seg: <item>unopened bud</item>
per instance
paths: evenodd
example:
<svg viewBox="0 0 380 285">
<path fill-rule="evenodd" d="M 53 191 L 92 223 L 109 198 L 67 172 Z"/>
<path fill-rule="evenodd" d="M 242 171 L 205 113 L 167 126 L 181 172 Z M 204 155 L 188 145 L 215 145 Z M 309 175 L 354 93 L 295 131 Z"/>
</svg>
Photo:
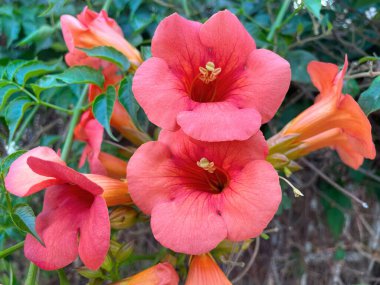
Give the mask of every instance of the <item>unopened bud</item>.
<svg viewBox="0 0 380 285">
<path fill-rule="evenodd" d="M 102 268 L 107 271 L 110 272 L 112 270 L 113 266 L 113 261 L 110 255 L 108 254 L 107 254 L 105 259 L 102 265 L 101 264 L 101 268 Z"/>
<path fill-rule="evenodd" d="M 130 257 L 133 252 L 134 248 L 133 249 L 133 244 L 130 242 L 121 246 L 117 253 L 116 252 L 115 258 L 116 262 L 121 263 L 125 261 Z"/>
<path fill-rule="evenodd" d="M 103 276 L 102 272 L 99 270 L 93 271 L 95 270 L 91 270 L 85 267 L 81 267 L 76 269 L 78 273 L 82 276 L 86 278 L 91 279 L 99 278 Z"/>
<path fill-rule="evenodd" d="M 109 251 L 114 258 L 121 247 L 122 245 L 118 242 L 111 239 L 110 242 L 110 246 Z"/>
<path fill-rule="evenodd" d="M 272 164 L 272 166 L 276 169 L 281 169 L 288 164 L 289 164 L 289 160 L 286 155 L 279 153 L 275 153 L 273 154 L 272 154 L 267 157 L 267 161 Z"/>
<path fill-rule="evenodd" d="M 133 208 L 126 206 L 122 206 L 115 208 L 110 214 L 110 221 L 112 229 L 118 229 L 116 230 L 124 229 L 128 228 L 134 225 L 137 221 L 137 217 L 138 213 Z"/>
</svg>

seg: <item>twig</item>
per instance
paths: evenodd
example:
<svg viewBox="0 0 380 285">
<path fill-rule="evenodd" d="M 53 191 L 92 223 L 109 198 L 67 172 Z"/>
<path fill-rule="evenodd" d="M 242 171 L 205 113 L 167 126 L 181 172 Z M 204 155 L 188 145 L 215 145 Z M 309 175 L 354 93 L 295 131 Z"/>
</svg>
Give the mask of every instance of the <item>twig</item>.
<svg viewBox="0 0 380 285">
<path fill-rule="evenodd" d="M 241 280 L 247 273 L 252 266 L 258 254 L 260 245 L 260 237 L 257 237 L 255 241 L 255 246 L 254 251 L 246 267 L 242 270 L 240 274 L 231 281 L 234 284 Z"/>
<path fill-rule="evenodd" d="M 308 161 L 305 158 L 299 159 L 323 179 L 332 186 L 336 189 L 360 204 L 361 204 L 362 207 L 367 209 L 368 208 L 368 204 L 349 192 L 334 181 L 321 171 L 318 168 Z"/>
<path fill-rule="evenodd" d="M 291 49 L 298 46 L 301 46 L 307 43 L 312 41 L 316 41 L 327 37 L 331 35 L 331 32 L 329 31 L 326 32 L 316 36 L 306 38 L 298 41 L 293 44 L 289 45 L 289 47 L 287 48 Z"/>
</svg>

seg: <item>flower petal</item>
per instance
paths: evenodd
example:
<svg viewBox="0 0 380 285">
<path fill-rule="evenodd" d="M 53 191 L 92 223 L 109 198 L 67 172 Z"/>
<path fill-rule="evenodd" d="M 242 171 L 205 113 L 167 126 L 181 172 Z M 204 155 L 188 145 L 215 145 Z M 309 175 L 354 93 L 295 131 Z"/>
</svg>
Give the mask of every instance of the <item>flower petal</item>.
<svg viewBox="0 0 380 285">
<path fill-rule="evenodd" d="M 77 185 L 81 188 L 95 195 L 100 195 L 103 191 L 101 187 L 87 178 L 82 174 L 65 165 L 60 164 L 55 162 L 41 159 L 34 157 L 28 157 L 27 163 L 32 170 L 36 173 L 44 176 L 53 177 L 63 182 L 71 184 Z"/>
<path fill-rule="evenodd" d="M 200 104 L 193 110 L 180 112 L 177 117 L 177 121 L 185 133 L 191 137 L 203 141 L 214 142 L 221 141 L 244 140 L 248 139 L 258 131 L 261 125 L 261 116 L 256 110 L 251 108 L 243 109 L 239 109 L 230 103 L 224 102 L 215 102 L 213 103 L 204 103 Z"/>
<path fill-rule="evenodd" d="M 5 179 L 5 185 L 7 190 L 11 193 L 20 197 L 28 196 L 37 192 L 49 186 L 61 183 L 54 176 L 40 175 L 35 172 L 28 166 L 27 161 L 29 157 L 39 157 L 53 162 L 62 166 L 66 165 L 60 158 L 55 151 L 50 148 L 46 147 L 38 147 L 33 149 L 22 155 L 13 162 Z"/>
<path fill-rule="evenodd" d="M 232 102 L 237 106 L 247 108 L 254 108 L 262 115 L 262 123 L 268 122 L 275 114 L 282 102 L 289 88 L 291 76 L 290 67 L 289 63 L 284 59 L 278 55 L 268 50 L 262 49 L 256 49 L 249 56 L 246 64 L 246 68 L 241 78 L 231 90 L 228 95 L 227 101 Z"/>
<path fill-rule="evenodd" d="M 334 84 L 334 80 L 339 70 L 337 65 L 331 63 L 327 63 L 316 61 L 312 61 L 308 64 L 307 69 L 307 71 L 309 74 L 313 84 L 320 92 L 326 94 L 333 85 Z"/>
<path fill-rule="evenodd" d="M 223 10 L 215 14 L 209 19 L 205 23 L 201 28 L 199 34 L 202 44 L 212 49 L 212 53 L 217 57 L 215 61 L 217 62 L 219 67 L 222 67 L 222 73 L 228 73 L 232 70 L 237 68 L 245 63 L 249 55 L 256 47 L 255 43 L 253 39 L 235 15 L 227 10 Z"/>
<path fill-rule="evenodd" d="M 96 196 L 87 215 L 83 219 L 80 228 L 79 255 L 85 266 L 92 270 L 97 270 L 103 262 L 108 251 L 110 242 L 110 223 L 108 213 L 108 209 L 105 201 L 101 196 Z"/>
<path fill-rule="evenodd" d="M 193 255 L 207 252 L 213 249 L 226 237 L 227 233 L 225 222 L 219 213 L 216 195 L 205 192 L 191 190 L 185 191 L 177 192 L 175 198 L 169 202 L 157 204 L 153 209 L 152 213 L 151 222 L 152 231 L 156 239 L 164 246 L 174 251 Z"/>
<path fill-rule="evenodd" d="M 150 58 L 141 65 L 134 76 L 132 89 L 137 101 L 142 107 L 150 120 L 155 124 L 165 129 L 174 130 L 178 128 L 176 121 L 176 117 L 178 112 L 189 109 L 190 102 L 189 98 L 183 89 L 184 88 L 178 78 L 173 74 L 164 60 L 157 58 Z"/>
<path fill-rule="evenodd" d="M 43 210 L 36 218 L 36 229 L 45 246 L 41 245 L 34 237 L 28 234 L 25 241 L 24 251 L 27 258 L 44 270 L 55 270 L 66 266 L 75 260 L 78 254 L 78 231 L 84 212 L 89 205 L 89 193 L 80 189 L 76 186 L 60 185 L 49 187 L 46 191 Z"/>
<path fill-rule="evenodd" d="M 222 216 L 227 226 L 228 235 L 227 238 L 234 241 L 240 241 L 260 235 L 271 220 L 276 212 L 281 201 L 282 195 L 278 175 L 270 163 L 265 161 L 259 160 L 248 164 L 238 173 L 231 175 L 231 179 L 229 187 L 222 192 L 221 211 Z"/>
<path fill-rule="evenodd" d="M 202 23 L 188 20 L 175 13 L 161 21 L 156 30 L 152 42 L 152 55 L 162 59 L 167 63 L 170 69 L 179 79 L 192 80 L 199 72 L 199 67 L 204 65 L 207 61 L 207 59 L 203 59 L 206 49 L 200 42 L 199 31 Z"/>
</svg>

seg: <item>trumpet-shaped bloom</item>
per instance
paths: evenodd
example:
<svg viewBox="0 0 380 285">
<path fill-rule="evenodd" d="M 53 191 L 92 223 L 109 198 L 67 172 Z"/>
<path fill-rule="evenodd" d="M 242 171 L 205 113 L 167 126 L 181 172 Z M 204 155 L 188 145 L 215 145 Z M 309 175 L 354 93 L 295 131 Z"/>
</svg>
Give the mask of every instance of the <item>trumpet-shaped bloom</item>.
<svg viewBox="0 0 380 285">
<path fill-rule="evenodd" d="M 70 53 L 66 54 L 66 62 L 70 65 L 78 64 L 78 62 L 87 63 L 84 65 L 93 65 L 94 68 L 99 68 L 100 61 L 86 56 L 84 52 L 77 49 L 78 48 L 87 48 L 89 49 L 100 46 L 109 46 L 114 48 L 125 55 L 134 66 L 139 66 L 142 61 L 140 54 L 136 48 L 134 47 L 124 38 L 122 30 L 114 20 L 108 17 L 107 12 L 103 10 L 99 13 L 92 11 L 85 7 L 83 11 L 76 18 L 70 15 L 65 15 L 61 16 L 61 24 L 63 36 Z"/>
<path fill-rule="evenodd" d="M 111 284 L 112 285 L 144 285 L 142 284 L 151 285 L 178 285 L 179 281 L 178 275 L 172 265 L 167 262 L 163 262 L 165 263 L 160 263 L 145 270 L 125 279 L 119 281 Z"/>
<path fill-rule="evenodd" d="M 342 89 L 344 77 L 348 65 L 346 57 L 343 68 L 340 72 L 337 66 L 333 64 L 313 61 L 308 66 L 308 71 L 313 83 L 321 93 L 316 98 L 314 104 L 299 115 L 294 119 L 278 134 L 274 137 L 270 139 L 269 144 L 273 147 L 283 140 L 287 137 L 291 138 L 291 143 L 286 144 L 285 150 L 288 157 L 294 159 L 307 154 L 318 149 L 329 147 L 336 149 L 343 162 L 353 168 L 357 169 L 363 162 L 364 158 L 374 159 L 376 152 L 372 139 L 371 130 L 371 126 L 365 114 L 355 100 L 348 94 L 342 94 Z"/>
<path fill-rule="evenodd" d="M 196 285 L 200 284 L 215 285 L 233 285 L 228 279 L 220 268 L 210 254 L 203 254 L 201 255 L 191 257 L 189 269 L 185 285 Z"/>
<path fill-rule="evenodd" d="M 220 141 L 245 140 L 257 132 L 262 124 L 270 120 L 280 105 L 288 89 L 290 82 L 290 70 L 288 62 L 273 52 L 263 49 L 256 49 L 255 42 L 239 21 L 233 14 L 226 10 L 215 14 L 203 24 L 185 19 L 176 14 L 167 17 L 159 24 L 152 40 L 152 53 L 153 57 L 144 62 L 138 69 L 134 78 L 132 89 L 137 100 L 145 111 L 150 120 L 162 128 L 173 131 L 181 127 L 186 134 L 196 139 L 204 141 Z"/>
<path fill-rule="evenodd" d="M 135 204 L 145 213 L 151 216 L 151 225 L 154 236 L 162 245 L 175 251 L 190 254 L 200 254 L 210 251 L 225 239 L 239 241 L 258 236 L 273 217 L 281 200 L 281 192 L 278 175 L 271 165 L 264 160 L 267 154 L 267 147 L 263 135 L 259 132 L 246 141 L 239 141 L 211 143 L 194 140 L 185 135 L 182 131 L 173 132 L 162 130 L 158 141 L 145 143 L 136 151 L 128 163 L 127 176 L 130 194 Z"/>
<path fill-rule="evenodd" d="M 126 171 L 127 163 L 124 161 L 112 155 L 100 151 L 103 138 L 104 128 L 93 117 L 90 111 L 86 111 L 82 116 L 79 124 L 76 126 L 74 134 L 76 139 L 86 143 L 78 166 L 82 168 L 87 158 L 90 166 L 91 173 L 105 175 L 116 178 L 126 178 Z"/>
<path fill-rule="evenodd" d="M 32 235 L 28 234 L 25 241 L 24 251 L 26 257 L 38 266 L 46 270 L 53 270 L 61 268 L 73 262 L 79 255 L 84 264 L 89 268 L 95 270 L 101 265 L 108 251 L 110 236 L 110 224 L 108 216 L 107 199 L 114 199 L 116 194 L 123 198 L 127 197 L 127 185 L 117 180 L 106 177 L 94 175 L 83 175 L 68 167 L 51 148 L 43 147 L 37 147 L 20 156 L 11 166 L 5 180 L 6 189 L 12 194 L 22 197 L 28 196 L 46 188 L 43 210 L 36 218 L 36 230 L 44 244 L 39 243 Z"/>
</svg>

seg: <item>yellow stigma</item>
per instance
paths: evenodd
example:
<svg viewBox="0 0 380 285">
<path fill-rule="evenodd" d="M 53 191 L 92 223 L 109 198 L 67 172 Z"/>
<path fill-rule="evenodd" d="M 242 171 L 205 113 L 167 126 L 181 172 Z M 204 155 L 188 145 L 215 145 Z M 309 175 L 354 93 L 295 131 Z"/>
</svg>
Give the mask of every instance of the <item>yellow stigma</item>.
<svg viewBox="0 0 380 285">
<path fill-rule="evenodd" d="M 217 169 L 216 168 L 214 164 L 214 162 L 210 162 L 208 159 L 203 157 L 203 158 L 200 159 L 200 161 L 197 161 L 197 165 L 201 168 L 202 168 L 210 173 L 215 173 L 213 172 Z"/>
<path fill-rule="evenodd" d="M 215 68 L 215 64 L 212 62 L 207 62 L 205 66 L 206 67 L 199 67 L 200 75 L 200 80 L 207 84 L 210 82 L 214 81 L 216 79 L 217 75 L 221 73 L 221 68 Z"/>
</svg>

